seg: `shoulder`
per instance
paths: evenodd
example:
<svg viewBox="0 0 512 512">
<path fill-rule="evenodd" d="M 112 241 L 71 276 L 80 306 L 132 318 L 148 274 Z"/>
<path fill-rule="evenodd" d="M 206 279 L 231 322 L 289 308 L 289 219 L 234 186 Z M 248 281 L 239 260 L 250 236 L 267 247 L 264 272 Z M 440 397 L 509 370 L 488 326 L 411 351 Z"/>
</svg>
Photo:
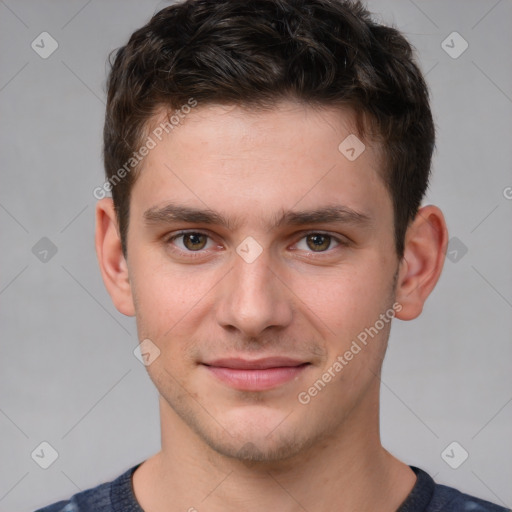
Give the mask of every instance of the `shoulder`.
<svg viewBox="0 0 512 512">
<path fill-rule="evenodd" d="M 111 482 L 107 483 L 104 483 L 96 487 L 79 492 L 67 500 L 57 502 L 37 510 L 36 512 L 81 512 L 91 510 L 95 510 L 107 512 L 112 510 L 110 495 L 111 486 Z"/>
<path fill-rule="evenodd" d="M 410 493 L 397 512 L 511 512 L 509 509 L 499 505 L 462 492 L 455 488 L 435 482 L 431 476 L 425 471 L 415 466 L 410 466 L 417 476 L 417 480 L 415 485 Z"/>
<path fill-rule="evenodd" d="M 140 463 L 124 472 L 112 481 L 103 483 L 95 487 L 76 493 L 67 500 L 58 501 L 52 504 L 36 510 L 35 512 L 115 512 L 119 510 L 130 512 L 134 511 L 139 512 L 140 509 L 134 507 L 131 491 L 131 476 Z"/>
<path fill-rule="evenodd" d="M 440 484 L 435 484 L 433 496 L 426 512 L 509 512 L 511 510 L 502 506 L 462 492 L 452 487 Z"/>
</svg>

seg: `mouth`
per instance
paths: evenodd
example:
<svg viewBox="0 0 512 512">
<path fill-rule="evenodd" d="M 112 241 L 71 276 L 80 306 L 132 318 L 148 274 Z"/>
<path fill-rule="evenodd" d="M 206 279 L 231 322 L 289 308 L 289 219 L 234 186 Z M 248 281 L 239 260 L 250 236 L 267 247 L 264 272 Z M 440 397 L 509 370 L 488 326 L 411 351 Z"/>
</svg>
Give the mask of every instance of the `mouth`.
<svg viewBox="0 0 512 512">
<path fill-rule="evenodd" d="M 311 363 L 282 357 L 274 357 L 254 360 L 250 360 L 238 358 L 220 359 L 202 364 L 213 376 L 225 384 L 238 390 L 251 391 L 261 391 L 275 388 L 299 377 Z"/>
</svg>

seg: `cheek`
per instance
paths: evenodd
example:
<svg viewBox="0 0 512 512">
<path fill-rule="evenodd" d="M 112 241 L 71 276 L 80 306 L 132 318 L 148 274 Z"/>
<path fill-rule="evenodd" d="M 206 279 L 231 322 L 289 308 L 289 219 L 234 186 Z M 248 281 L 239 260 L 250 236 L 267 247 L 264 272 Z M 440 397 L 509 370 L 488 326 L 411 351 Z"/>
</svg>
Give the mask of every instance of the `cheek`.
<svg viewBox="0 0 512 512">
<path fill-rule="evenodd" d="M 203 272 L 194 272 L 191 268 L 181 271 L 175 267 L 170 272 L 168 263 L 164 265 L 160 258 L 152 260 L 150 256 L 140 257 L 138 261 L 134 261 L 134 267 L 138 269 L 131 279 L 133 292 L 135 296 L 137 323 L 141 335 L 163 341 L 175 337 L 191 326 L 198 315 L 204 315 L 212 285 L 218 277 L 212 270 L 210 278 Z"/>
<path fill-rule="evenodd" d="M 306 306 L 305 310 L 314 313 L 312 320 L 326 336 L 341 335 L 344 339 L 348 333 L 352 335 L 356 331 L 374 323 L 387 308 L 390 298 L 390 280 L 388 272 L 374 262 L 370 265 L 351 265 L 312 275 L 303 274 L 297 275 L 293 280 L 292 288 Z"/>
</svg>

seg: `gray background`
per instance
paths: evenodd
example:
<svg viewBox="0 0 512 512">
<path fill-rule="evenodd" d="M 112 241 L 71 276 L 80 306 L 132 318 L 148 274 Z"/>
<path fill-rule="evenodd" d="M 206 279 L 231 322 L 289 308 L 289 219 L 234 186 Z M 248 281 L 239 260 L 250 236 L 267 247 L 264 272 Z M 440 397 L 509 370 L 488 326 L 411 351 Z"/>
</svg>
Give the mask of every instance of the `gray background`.
<svg viewBox="0 0 512 512">
<path fill-rule="evenodd" d="M 133 351 L 138 343 L 134 319 L 122 316 L 113 306 L 101 280 L 94 249 L 94 188 L 102 183 L 101 143 L 107 54 L 119 46 L 163 4 L 156 1 L 26 1 L 0 0 L 0 84 L 1 156 L 0 223 L 3 249 L 0 253 L 0 304 L 1 338 L 0 377 L 0 511 L 29 511 L 113 478 L 158 451 L 160 439 L 157 393 Z M 512 243 L 511 216 L 512 174 L 512 74 L 510 52 L 512 45 L 512 1 L 370 1 L 369 5 L 380 21 L 400 27 L 417 49 L 431 89 L 438 136 L 433 182 L 426 200 L 443 208 L 450 230 L 452 255 L 421 317 L 413 322 L 395 321 L 382 377 L 381 433 L 384 446 L 405 462 L 425 469 L 440 482 L 512 508 L 512 324 Z M 440 454 L 454 440 L 468 451 L 469 457 L 457 470 L 449 467 Z M 43 60 L 30 46 L 42 31 L 48 31 L 60 46 L 51 56 Z M 43 440 L 51 444 L 60 456 L 46 471 L 30 457 Z M 463 54 L 453 59 L 440 44 L 455 30 L 470 44 Z M 57 254 L 41 254 L 46 236 L 57 248 Z M 461 49 L 461 40 L 447 41 L 454 52 Z"/>
</svg>

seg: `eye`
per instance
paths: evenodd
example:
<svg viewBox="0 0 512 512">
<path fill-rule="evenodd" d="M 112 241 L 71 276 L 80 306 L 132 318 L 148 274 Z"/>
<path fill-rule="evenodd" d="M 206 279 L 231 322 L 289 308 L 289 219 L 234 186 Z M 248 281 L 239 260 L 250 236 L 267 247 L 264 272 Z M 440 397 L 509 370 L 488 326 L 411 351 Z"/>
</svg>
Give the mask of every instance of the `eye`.
<svg viewBox="0 0 512 512">
<path fill-rule="evenodd" d="M 316 252 L 326 252 L 331 246 L 333 242 L 337 244 L 336 247 L 340 245 L 347 245 L 343 241 L 337 238 L 330 235 L 323 233 L 314 232 L 306 234 L 296 245 L 298 249 L 309 251 Z"/>
<path fill-rule="evenodd" d="M 197 252 L 201 251 L 206 248 L 207 243 L 209 238 L 211 238 L 207 234 L 199 232 L 181 232 L 172 236 L 167 239 L 167 243 L 177 246 L 180 251 L 185 252 Z M 173 243 L 178 240 L 181 241 L 178 243 Z"/>
</svg>

